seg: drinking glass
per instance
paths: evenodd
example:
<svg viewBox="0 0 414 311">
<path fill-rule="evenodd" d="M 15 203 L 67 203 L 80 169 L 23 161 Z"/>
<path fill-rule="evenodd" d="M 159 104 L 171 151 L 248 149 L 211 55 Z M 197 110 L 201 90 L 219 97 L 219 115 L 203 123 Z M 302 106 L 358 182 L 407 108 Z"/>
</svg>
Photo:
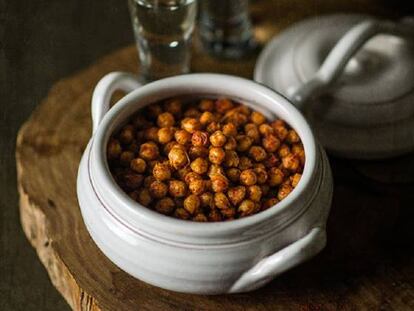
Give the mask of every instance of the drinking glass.
<svg viewBox="0 0 414 311">
<path fill-rule="evenodd" d="M 191 38 L 197 11 L 197 4 L 196 0 L 128 0 L 135 38 L 140 60 L 140 75 L 143 82 L 147 82 L 165 77 L 170 76 L 188 73 L 190 69 L 191 43 Z"/>
<path fill-rule="evenodd" d="M 257 45 L 253 37 L 252 27 L 249 15 L 248 6 L 249 0 L 202 0 L 200 3 L 200 10 L 199 35 L 205 49 L 214 55 L 229 58 L 238 58 L 247 54 L 254 50 Z"/>
</svg>

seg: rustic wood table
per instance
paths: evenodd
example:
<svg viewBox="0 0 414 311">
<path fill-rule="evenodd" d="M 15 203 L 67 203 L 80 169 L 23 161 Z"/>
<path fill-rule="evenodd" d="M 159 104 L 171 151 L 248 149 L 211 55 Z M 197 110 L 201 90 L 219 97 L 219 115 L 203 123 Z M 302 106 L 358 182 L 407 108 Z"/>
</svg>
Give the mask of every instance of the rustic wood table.
<svg viewBox="0 0 414 311">
<path fill-rule="evenodd" d="M 114 70 L 137 70 L 136 52 L 132 46 L 115 51 L 87 68 L 57 83 L 20 131 L 17 146 L 21 217 L 23 228 L 30 242 L 34 246 L 54 285 L 73 308 L 81 310 L 218 310 L 414 310 L 413 209 L 414 191 L 414 167 L 412 155 L 391 161 L 370 163 L 357 161 L 347 161 L 331 158 L 335 181 L 335 195 L 328 227 L 329 245 L 321 254 L 308 263 L 282 276 L 261 290 L 248 294 L 210 297 L 179 294 L 152 287 L 134 279 L 118 269 L 103 256 L 90 239 L 81 221 L 75 195 L 76 170 L 80 156 L 90 134 L 89 103 L 93 86 L 104 73 Z M 7 57 L 5 63 L 13 78 L 0 76 L 5 99 L 20 106 L 2 105 L 0 115 L 5 116 L 1 128 L 0 145 L 5 152 L 2 156 L 6 173 L 0 179 L 2 191 L 1 207 L 0 310 L 60 310 L 68 308 L 54 290 L 19 229 L 12 157 L 14 139 L 17 127 L 44 94 L 51 82 L 78 69 L 112 49 L 123 45 L 130 40 L 130 30 L 107 43 L 108 33 L 130 29 L 126 11 L 113 1 L 104 6 L 93 1 L 87 6 L 79 1 L 80 9 L 73 4 L 72 11 L 76 16 L 67 17 L 68 11 L 55 7 L 34 6 L 12 13 L 29 19 L 19 30 L 40 37 L 22 36 L 19 41 L 1 33 L 13 47 L 6 46 Z M 375 1 L 336 1 L 306 2 L 306 8 L 303 1 L 275 1 L 255 0 L 251 7 L 258 40 L 263 43 L 293 22 L 312 15 L 341 11 L 354 11 L 394 17 L 403 13 Z M 215 60 L 202 53 L 195 44 L 193 71 L 216 71 L 251 77 L 255 57 L 238 62 Z M 44 23 L 51 21 L 60 31 L 44 26 L 43 33 L 51 36 L 51 40 L 35 40 L 43 37 L 29 26 L 38 25 L 38 20 L 30 17 L 34 11 Z M 114 20 L 95 24 L 88 19 L 91 13 Z M 68 31 L 70 38 L 68 42 L 58 37 Z M 26 43 L 35 54 L 28 53 L 20 45 Z M 56 12 L 68 19 L 63 21 L 57 17 Z"/>
</svg>

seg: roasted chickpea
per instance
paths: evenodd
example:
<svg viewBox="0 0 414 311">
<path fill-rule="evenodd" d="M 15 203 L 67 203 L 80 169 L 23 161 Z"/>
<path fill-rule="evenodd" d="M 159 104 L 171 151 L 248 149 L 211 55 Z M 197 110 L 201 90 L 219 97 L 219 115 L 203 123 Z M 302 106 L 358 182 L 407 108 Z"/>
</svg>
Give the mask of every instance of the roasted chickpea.
<svg viewBox="0 0 414 311">
<path fill-rule="evenodd" d="M 238 168 L 241 170 L 245 170 L 253 167 L 253 165 L 252 160 L 247 157 L 243 156 L 239 159 L 239 163 Z"/>
<path fill-rule="evenodd" d="M 154 142 L 158 141 L 158 132 L 159 128 L 157 127 L 151 127 L 146 129 L 145 129 L 143 133 L 145 139 L 147 140 L 154 141 Z"/>
<path fill-rule="evenodd" d="M 182 107 L 182 102 L 178 99 L 174 99 L 167 101 L 165 104 L 165 110 L 170 113 L 176 116 L 180 115 Z"/>
<path fill-rule="evenodd" d="M 267 200 L 262 204 L 262 210 L 265 210 L 271 207 L 272 207 L 278 203 L 279 203 L 279 200 L 276 198 L 271 198 Z"/>
<path fill-rule="evenodd" d="M 209 151 L 209 158 L 210 162 L 214 163 L 219 165 L 220 164 L 224 161 L 225 157 L 225 153 L 223 149 L 219 147 L 211 147 Z"/>
<path fill-rule="evenodd" d="M 164 198 L 158 201 L 155 206 L 155 210 L 159 212 L 160 213 L 167 215 L 171 214 L 174 210 L 175 206 L 174 201 L 170 198 L 166 197 L 168 198 Z"/>
<path fill-rule="evenodd" d="M 195 180 L 198 180 L 203 178 L 198 174 L 194 172 L 189 172 L 189 173 L 185 175 L 184 180 L 185 181 L 187 185 L 191 183 Z"/>
<path fill-rule="evenodd" d="M 231 100 L 224 98 L 222 99 L 220 99 L 216 100 L 215 104 L 215 108 L 218 113 L 224 113 L 229 110 L 233 108 L 234 106 L 234 105 Z"/>
<path fill-rule="evenodd" d="M 175 120 L 173 114 L 169 112 L 164 112 L 160 114 L 159 114 L 157 118 L 157 123 L 158 127 L 162 128 L 166 128 L 173 127 L 175 123 Z"/>
<path fill-rule="evenodd" d="M 114 139 L 111 139 L 108 144 L 107 151 L 107 155 L 108 159 L 118 159 L 122 152 L 122 148 L 118 140 Z"/>
<path fill-rule="evenodd" d="M 249 156 L 255 160 L 256 162 L 260 162 L 266 159 L 267 155 L 266 151 L 262 147 L 258 146 L 252 146 L 249 150 Z"/>
<path fill-rule="evenodd" d="M 281 158 L 283 158 L 290 154 L 290 149 L 286 144 L 282 144 L 279 148 L 278 153 Z"/>
<path fill-rule="evenodd" d="M 266 183 L 268 179 L 268 174 L 265 168 L 257 167 L 255 167 L 254 170 L 255 174 L 256 172 L 257 179 L 257 183 L 262 185 Z"/>
<path fill-rule="evenodd" d="M 191 159 L 193 160 L 199 157 L 205 158 L 207 157 L 209 152 L 208 148 L 200 146 L 191 146 L 189 149 L 188 153 Z"/>
<path fill-rule="evenodd" d="M 238 212 L 243 216 L 251 215 L 252 214 L 256 211 L 257 207 L 257 205 L 252 200 L 246 199 L 241 202 L 238 208 Z"/>
<path fill-rule="evenodd" d="M 213 192 L 217 193 L 218 192 L 225 192 L 227 189 L 229 184 L 228 180 L 224 175 L 218 174 L 214 174 L 210 176 L 211 183 L 211 187 Z"/>
<path fill-rule="evenodd" d="M 289 130 L 287 135 L 286 138 L 286 142 L 290 144 L 298 143 L 300 141 L 300 137 L 299 136 L 295 130 L 291 129 L 292 130 Z"/>
<path fill-rule="evenodd" d="M 256 125 L 260 125 L 266 122 L 266 118 L 265 117 L 262 113 L 255 111 L 254 110 L 251 114 L 250 118 L 252 122 L 256 124 Z"/>
<path fill-rule="evenodd" d="M 171 178 L 171 170 L 168 164 L 157 163 L 154 167 L 152 173 L 153 171 L 153 175 L 157 180 L 164 181 L 165 181 Z"/>
<path fill-rule="evenodd" d="M 277 186 L 281 184 L 283 182 L 285 175 L 279 168 L 274 167 L 270 169 L 268 175 L 268 182 L 271 187 Z"/>
<path fill-rule="evenodd" d="M 158 139 L 158 142 L 162 144 L 166 144 L 171 141 L 174 137 L 174 129 L 172 128 L 160 128 L 158 131 L 157 135 Z"/>
<path fill-rule="evenodd" d="M 298 144 L 293 144 L 291 149 L 292 153 L 298 156 L 300 160 L 302 167 L 305 163 L 305 152 L 302 144 L 300 143 L 296 143 Z"/>
<path fill-rule="evenodd" d="M 144 188 L 139 191 L 137 201 L 144 206 L 148 207 L 152 201 L 152 198 L 148 189 L 146 188 Z"/>
<path fill-rule="evenodd" d="M 205 192 L 199 196 L 200 200 L 201 206 L 205 208 L 210 208 L 210 209 L 214 207 L 214 195 L 210 192 Z"/>
<path fill-rule="evenodd" d="M 237 145 L 237 151 L 240 152 L 244 152 L 248 150 L 250 150 L 249 149 L 253 143 L 253 139 L 245 135 L 239 135 L 236 137 Z"/>
<path fill-rule="evenodd" d="M 235 183 L 239 182 L 239 178 L 241 173 L 240 169 L 236 168 L 231 168 L 227 170 L 226 173 L 227 176 L 231 182 Z"/>
<path fill-rule="evenodd" d="M 291 185 L 287 184 L 282 184 L 279 188 L 278 192 L 277 197 L 280 201 L 287 197 L 292 191 L 293 189 Z"/>
<path fill-rule="evenodd" d="M 261 185 L 260 185 L 262 193 L 262 195 L 263 197 L 268 195 L 270 190 L 270 186 L 267 184 L 263 184 Z"/>
<path fill-rule="evenodd" d="M 262 144 L 264 148 L 265 148 L 267 152 L 276 152 L 280 145 L 280 140 L 275 136 L 271 134 L 269 134 L 262 139 Z"/>
<path fill-rule="evenodd" d="M 247 123 L 248 121 L 248 117 L 245 115 L 241 113 L 234 113 L 230 111 L 230 113 L 227 113 L 225 117 L 226 121 L 230 123 L 232 123 L 237 127 L 241 126 Z"/>
<path fill-rule="evenodd" d="M 240 182 L 244 185 L 249 186 L 253 185 L 257 183 L 257 177 L 255 172 L 251 169 L 246 169 L 248 170 L 243 170 L 240 175 Z"/>
<path fill-rule="evenodd" d="M 268 157 L 263 163 L 266 167 L 267 168 L 271 168 L 279 165 L 280 163 L 280 159 L 274 154 L 269 154 Z"/>
<path fill-rule="evenodd" d="M 177 130 L 174 135 L 175 140 L 180 144 L 182 145 L 186 145 L 190 143 L 192 138 L 192 136 L 190 133 L 185 130 Z"/>
<path fill-rule="evenodd" d="M 220 212 L 216 209 L 212 209 L 208 215 L 209 222 L 210 221 L 215 222 L 220 221 L 222 220 L 222 216 Z"/>
<path fill-rule="evenodd" d="M 235 138 L 233 136 L 229 136 L 228 138 L 227 136 L 227 141 L 223 148 L 226 150 L 236 150 L 237 146 L 237 142 Z"/>
<path fill-rule="evenodd" d="M 295 188 L 299 182 L 301 178 L 301 174 L 297 173 L 295 174 L 294 175 L 290 177 L 292 187 L 294 187 Z"/>
<path fill-rule="evenodd" d="M 174 212 L 174 217 L 175 217 L 179 219 L 186 220 L 190 218 L 191 217 L 189 213 L 184 208 L 178 207 L 180 208 L 176 208 Z"/>
<path fill-rule="evenodd" d="M 203 175 L 201 174 L 205 174 L 208 170 L 209 166 L 208 161 L 203 158 L 199 157 L 200 158 L 196 158 L 190 165 L 191 169 L 198 174 Z"/>
<path fill-rule="evenodd" d="M 163 149 L 163 153 L 167 155 L 168 155 L 172 148 L 176 146 L 177 146 L 181 145 L 179 144 L 175 141 L 170 141 L 170 142 L 165 145 L 164 145 Z"/>
<path fill-rule="evenodd" d="M 188 165 L 190 161 L 189 162 L 189 158 L 187 154 L 183 149 L 176 146 L 171 149 L 171 150 L 168 155 L 168 158 L 172 167 L 176 169 L 181 169 Z"/>
<path fill-rule="evenodd" d="M 212 133 L 221 129 L 221 127 L 220 123 L 219 123 L 215 121 L 214 121 L 210 123 L 209 123 L 206 128 L 206 131 L 211 134 Z"/>
<path fill-rule="evenodd" d="M 124 175 L 124 180 L 127 187 L 131 189 L 138 189 L 142 184 L 144 179 L 143 175 L 134 173 L 128 173 Z"/>
<path fill-rule="evenodd" d="M 232 188 L 231 188 L 228 190 L 227 195 L 231 203 L 235 206 L 236 206 L 245 198 L 246 194 L 246 188 L 243 186 L 237 186 Z"/>
<path fill-rule="evenodd" d="M 215 147 L 221 147 L 225 144 L 227 140 L 225 135 L 220 131 L 215 131 L 210 137 L 210 143 Z"/>
<path fill-rule="evenodd" d="M 275 120 L 277 121 L 272 122 L 271 126 L 272 126 L 274 131 L 278 138 L 283 142 L 288 134 L 288 130 L 284 122 L 280 120 Z"/>
<path fill-rule="evenodd" d="M 224 169 L 219 165 L 213 164 L 211 165 L 210 166 L 210 167 L 208 171 L 208 175 L 211 179 L 211 175 L 212 176 L 216 174 L 225 175 Z"/>
<path fill-rule="evenodd" d="M 123 151 L 120 155 L 120 164 L 125 167 L 129 167 L 131 162 L 134 158 L 134 153 L 130 151 Z"/>
<path fill-rule="evenodd" d="M 172 197 L 177 198 L 184 197 L 187 193 L 187 186 L 185 183 L 185 182 L 178 180 L 171 180 L 169 183 L 169 193 Z"/>
<path fill-rule="evenodd" d="M 154 176 L 151 175 L 144 178 L 144 187 L 149 189 L 152 183 L 156 180 Z"/>
<path fill-rule="evenodd" d="M 200 117 L 200 123 L 203 125 L 207 125 L 211 123 L 216 120 L 214 114 L 209 111 L 206 111 L 202 113 Z"/>
<path fill-rule="evenodd" d="M 196 131 L 192 134 L 192 138 L 191 141 L 194 146 L 203 147 L 204 147 L 208 146 L 209 142 L 209 137 L 207 132 L 200 131 Z"/>
<path fill-rule="evenodd" d="M 227 197 L 224 193 L 215 193 L 214 198 L 214 203 L 217 208 L 222 209 L 226 209 L 230 207 L 230 203 Z"/>
<path fill-rule="evenodd" d="M 256 185 L 251 185 L 253 186 L 248 187 L 247 191 L 248 193 L 249 199 L 255 202 L 260 202 L 260 201 L 262 197 L 262 191 L 260 186 Z"/>
<path fill-rule="evenodd" d="M 214 110 L 214 102 L 212 100 L 208 99 L 204 99 L 200 101 L 199 105 L 199 109 L 202 111 L 210 111 L 210 112 Z"/>
<path fill-rule="evenodd" d="M 274 131 L 272 127 L 268 124 L 266 123 L 264 123 L 259 126 L 259 131 L 262 136 L 273 135 Z"/>
<path fill-rule="evenodd" d="M 196 179 L 187 185 L 190 191 L 190 192 L 198 196 L 205 192 L 206 188 L 205 181 L 201 179 Z"/>
<path fill-rule="evenodd" d="M 297 156 L 293 154 L 288 154 L 290 155 L 285 156 L 282 160 L 283 167 L 291 171 L 295 172 L 299 169 L 300 163 L 300 162 Z"/>
<path fill-rule="evenodd" d="M 184 113 L 184 115 L 185 117 L 198 119 L 201 115 L 201 113 L 198 109 L 194 108 L 188 108 Z"/>
<path fill-rule="evenodd" d="M 192 134 L 193 133 L 196 131 L 201 129 L 201 125 L 199 121 L 196 119 L 187 117 L 181 121 L 181 128 Z"/>
<path fill-rule="evenodd" d="M 244 126 L 244 128 L 245 134 L 249 137 L 255 142 L 258 143 L 260 140 L 260 134 L 257 125 L 253 123 L 249 123 Z"/>
<path fill-rule="evenodd" d="M 191 220 L 198 222 L 207 222 L 208 220 L 208 219 L 204 214 L 200 213 L 199 213 Z"/>
<path fill-rule="evenodd" d="M 196 214 L 198 211 L 200 207 L 200 200 L 197 195 L 191 194 L 185 199 L 183 205 L 184 209 L 192 215 Z"/>
<path fill-rule="evenodd" d="M 160 181 L 156 180 L 151 183 L 149 190 L 152 197 L 158 199 L 165 197 L 167 195 L 168 189 L 167 185 Z"/>
<path fill-rule="evenodd" d="M 225 123 L 227 124 L 223 125 L 222 131 L 224 135 L 228 137 L 232 137 L 237 135 L 237 128 L 234 124 L 230 123 Z"/>
<path fill-rule="evenodd" d="M 135 135 L 134 134 L 134 129 L 132 125 L 128 125 L 124 127 L 120 133 L 119 136 L 120 141 L 124 144 L 130 144 L 133 140 Z"/>
<path fill-rule="evenodd" d="M 139 153 L 140 157 L 147 161 L 154 160 L 159 157 L 159 150 L 157 145 L 153 142 L 148 142 L 141 145 Z"/>
<path fill-rule="evenodd" d="M 236 209 L 234 207 L 230 207 L 225 209 L 220 210 L 220 212 L 226 220 L 233 220 L 235 217 L 236 213 Z"/>
</svg>

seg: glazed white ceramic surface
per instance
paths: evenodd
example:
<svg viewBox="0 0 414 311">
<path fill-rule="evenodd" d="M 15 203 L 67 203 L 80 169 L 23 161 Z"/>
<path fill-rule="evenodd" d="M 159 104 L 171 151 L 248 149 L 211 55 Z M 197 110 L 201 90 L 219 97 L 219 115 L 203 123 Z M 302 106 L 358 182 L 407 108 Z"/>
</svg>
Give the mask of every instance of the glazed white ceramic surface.
<svg viewBox="0 0 414 311">
<path fill-rule="evenodd" d="M 249 291 L 261 287 L 280 274 L 314 256 L 326 245 L 325 227 L 331 202 L 333 184 L 329 164 L 323 150 L 315 140 L 306 120 L 287 99 L 268 88 L 251 81 L 235 77 L 216 74 L 192 74 L 163 79 L 141 87 L 133 75 L 118 72 L 109 74 L 100 81 L 95 90 L 92 101 L 93 135 L 83 155 L 79 169 L 77 186 L 78 198 L 83 218 L 91 237 L 106 256 L 124 271 L 141 280 L 159 287 L 181 292 L 204 294 L 232 293 Z M 180 220 L 159 214 L 131 200 L 116 184 L 110 174 L 106 159 L 106 145 L 111 134 L 125 122 L 129 116 L 144 106 L 173 96 L 216 97 L 229 97 L 262 112 L 269 118 L 279 117 L 287 121 L 298 133 L 303 141 L 306 155 L 306 163 L 301 181 L 287 198 L 272 208 L 252 216 L 227 222 L 201 223 Z M 130 92 L 108 111 L 110 95 L 118 89 Z"/>
<path fill-rule="evenodd" d="M 331 152 L 345 157 L 356 158 L 383 158 L 393 156 L 414 150 L 414 86 L 414 20 L 409 18 L 396 22 L 375 19 L 370 16 L 341 14 L 314 18 L 297 23 L 270 42 L 259 57 L 255 70 L 255 80 L 265 84 L 290 98 L 297 107 L 303 110 L 321 142 Z M 322 93 L 330 96 L 320 97 Z"/>
</svg>

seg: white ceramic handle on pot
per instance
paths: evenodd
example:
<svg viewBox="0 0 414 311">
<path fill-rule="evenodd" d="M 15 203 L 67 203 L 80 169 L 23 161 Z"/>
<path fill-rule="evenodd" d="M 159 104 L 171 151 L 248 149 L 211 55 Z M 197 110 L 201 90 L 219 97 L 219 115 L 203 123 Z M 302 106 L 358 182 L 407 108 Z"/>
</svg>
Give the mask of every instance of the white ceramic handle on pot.
<svg viewBox="0 0 414 311">
<path fill-rule="evenodd" d="M 299 264 L 306 261 L 314 256 L 324 248 L 326 244 L 326 232 L 324 228 L 318 227 L 314 227 L 307 235 L 296 241 L 272 255 L 265 258 L 258 262 L 255 266 L 244 273 L 229 290 L 229 293 L 236 293 L 249 291 L 260 287 L 272 279 Z"/>
<path fill-rule="evenodd" d="M 412 23 L 409 19 L 403 20 L 398 23 L 387 21 L 381 21 L 373 19 L 361 22 L 352 28 L 342 37 L 331 51 L 316 74 L 306 83 L 298 87 L 289 90 L 287 95 L 295 104 L 299 109 L 303 108 L 305 103 L 311 97 L 323 93 L 331 84 L 343 71 L 349 61 L 364 44 L 370 39 L 376 35 L 381 34 L 388 34 L 403 37 L 414 37 L 414 28 Z"/>
<path fill-rule="evenodd" d="M 93 93 L 91 106 L 92 116 L 93 134 L 98 129 L 99 124 L 110 107 L 110 101 L 112 96 L 114 92 L 118 90 L 123 91 L 128 93 L 142 86 L 138 79 L 135 75 L 129 73 L 123 72 L 112 72 L 103 77 L 98 83 L 95 88 Z"/>
</svg>

